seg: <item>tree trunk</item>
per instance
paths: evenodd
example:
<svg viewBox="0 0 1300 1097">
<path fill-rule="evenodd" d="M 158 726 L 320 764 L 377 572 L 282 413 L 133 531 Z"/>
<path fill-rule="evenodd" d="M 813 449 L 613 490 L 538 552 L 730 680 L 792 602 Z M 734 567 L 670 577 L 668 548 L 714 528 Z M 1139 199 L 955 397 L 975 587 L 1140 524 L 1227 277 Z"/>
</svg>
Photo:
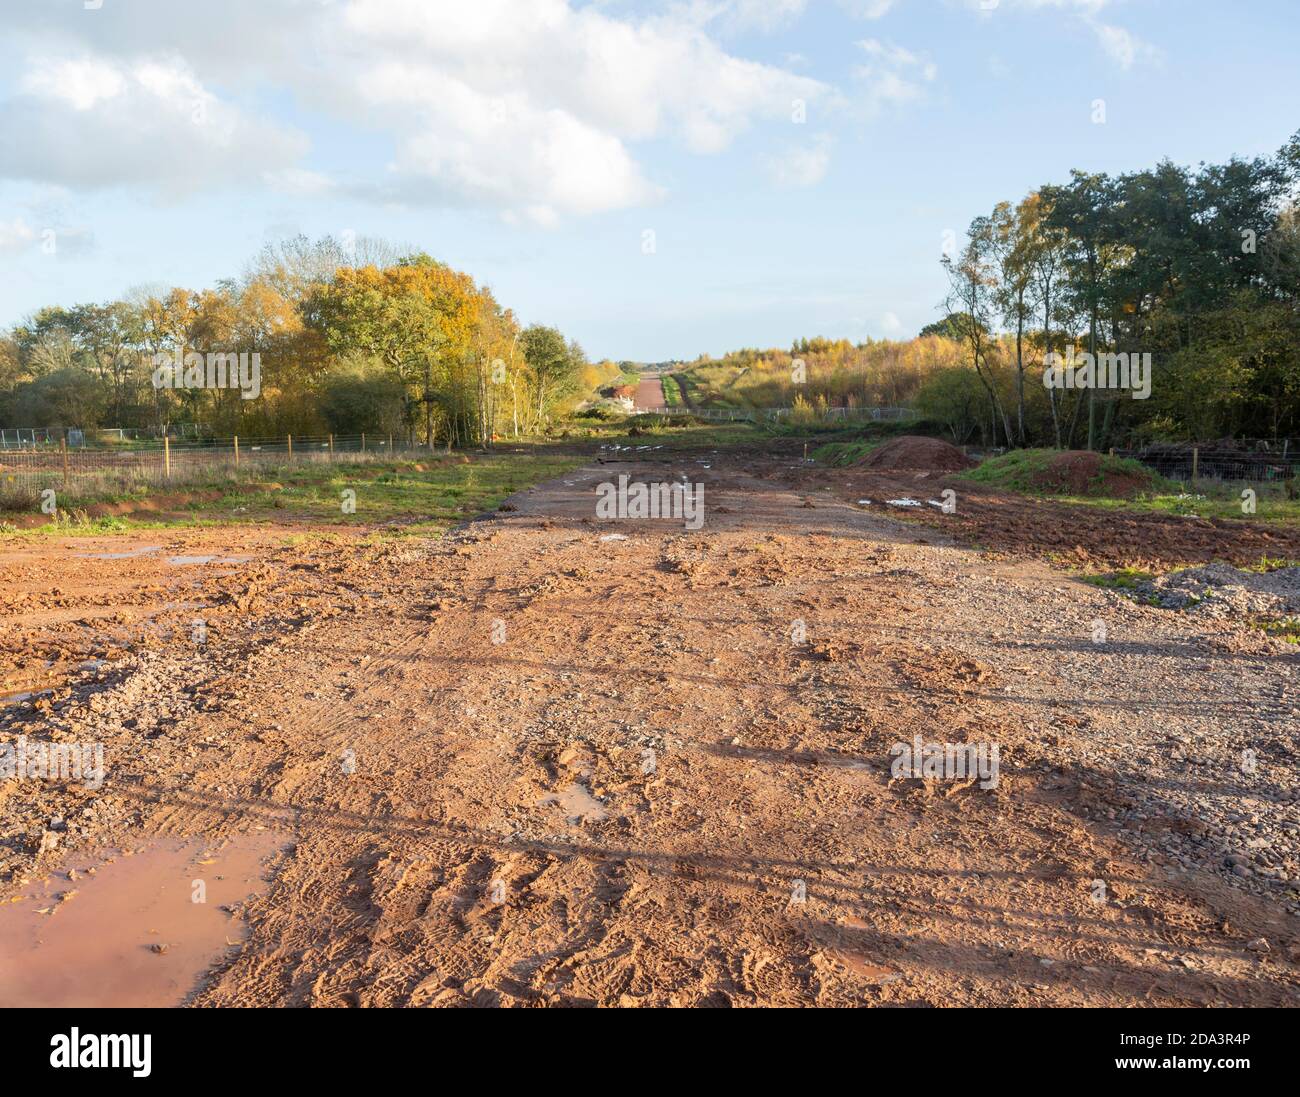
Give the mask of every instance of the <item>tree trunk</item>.
<svg viewBox="0 0 1300 1097">
<path fill-rule="evenodd" d="M 1025 444 L 1025 427 L 1024 423 L 1025 401 L 1023 349 L 1024 309 L 1024 293 L 1021 289 L 1017 310 L 1017 326 L 1016 343 L 1017 365 L 1017 419 L 1018 443 L 1022 448 Z"/>
<path fill-rule="evenodd" d="M 1045 370 L 1052 353 L 1052 343 L 1050 331 L 1050 321 L 1051 281 L 1050 276 L 1044 280 L 1044 366 Z M 1055 440 L 1057 451 L 1062 448 L 1061 426 L 1055 393 L 1057 391 L 1054 386 L 1048 388 Z"/>
<path fill-rule="evenodd" d="M 431 391 L 432 373 L 430 360 L 426 355 L 424 393 L 426 441 L 427 448 L 432 452 L 434 448 L 433 421 Z"/>
<path fill-rule="evenodd" d="M 1093 360 L 1093 383 L 1088 392 L 1088 437 L 1087 448 L 1091 451 L 1095 450 L 1095 436 L 1096 424 L 1095 403 L 1096 383 L 1097 329 L 1098 323 L 1094 275 L 1094 290 L 1092 296 L 1090 311 L 1089 351 Z"/>
</svg>

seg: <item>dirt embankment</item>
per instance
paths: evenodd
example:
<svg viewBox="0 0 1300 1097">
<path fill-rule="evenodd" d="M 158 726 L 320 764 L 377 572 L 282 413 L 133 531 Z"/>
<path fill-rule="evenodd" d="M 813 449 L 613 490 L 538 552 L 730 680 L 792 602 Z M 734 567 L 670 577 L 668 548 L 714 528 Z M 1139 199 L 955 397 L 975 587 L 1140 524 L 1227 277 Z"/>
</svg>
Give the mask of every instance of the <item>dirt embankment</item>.
<svg viewBox="0 0 1300 1097">
<path fill-rule="evenodd" d="M 1138 469 L 1117 467 L 1098 453 L 1087 451 L 1067 451 L 1054 456 L 1046 467 L 1031 476 L 1031 484 L 1037 490 L 1052 494 L 1126 499 L 1150 490 L 1153 485 L 1153 475 Z"/>
<path fill-rule="evenodd" d="M 921 436 L 902 436 L 875 448 L 855 463 L 856 467 L 884 470 L 924 470 L 932 472 L 955 472 L 974 467 L 977 463 L 956 447 L 939 439 Z"/>
</svg>

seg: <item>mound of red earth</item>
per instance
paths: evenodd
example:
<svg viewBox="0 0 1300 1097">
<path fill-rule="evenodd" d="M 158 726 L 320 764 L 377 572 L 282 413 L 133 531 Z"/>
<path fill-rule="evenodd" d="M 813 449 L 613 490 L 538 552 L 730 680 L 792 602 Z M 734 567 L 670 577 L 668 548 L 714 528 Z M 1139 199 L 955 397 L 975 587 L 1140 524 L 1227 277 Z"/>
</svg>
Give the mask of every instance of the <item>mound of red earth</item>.
<svg viewBox="0 0 1300 1097">
<path fill-rule="evenodd" d="M 1034 474 L 1030 481 L 1035 488 L 1051 494 L 1127 498 L 1151 488 L 1152 482 L 1150 473 L 1108 466 L 1100 453 L 1085 451 L 1066 451 L 1054 456 L 1046 468 Z"/>
<path fill-rule="evenodd" d="M 964 455 L 960 449 L 939 439 L 919 436 L 902 436 L 874 449 L 856 464 L 861 467 L 880 469 L 923 470 L 939 472 L 954 472 L 973 467 L 977 462 Z"/>
</svg>

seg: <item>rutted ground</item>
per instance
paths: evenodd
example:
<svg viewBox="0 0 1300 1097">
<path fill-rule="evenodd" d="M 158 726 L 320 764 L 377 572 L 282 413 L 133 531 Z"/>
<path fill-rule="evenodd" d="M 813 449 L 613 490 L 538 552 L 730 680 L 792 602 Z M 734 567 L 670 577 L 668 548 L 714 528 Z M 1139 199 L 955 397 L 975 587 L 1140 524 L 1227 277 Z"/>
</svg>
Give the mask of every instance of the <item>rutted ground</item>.
<svg viewBox="0 0 1300 1097">
<path fill-rule="evenodd" d="M 103 739 L 111 774 L 99 793 L 9 782 L 4 819 L 16 842 L 8 866 L 23 875 L 50 813 L 71 821 L 41 865 L 53 869 L 65 848 L 270 828 L 287 841 L 269 889 L 243 906 L 250 935 L 192 996 L 198 1005 L 1296 1004 L 1300 997 L 1297 919 L 1300 687 L 1296 657 L 1277 641 L 1136 604 L 1033 564 L 993 559 L 840 501 L 791 489 L 777 461 L 758 479 L 718 456 L 656 464 L 593 466 L 519 496 L 499 515 L 442 540 L 307 546 L 233 567 L 208 642 L 129 652 L 50 710 L 10 709 L 2 732 Z M 593 485 L 615 473 L 704 480 L 708 522 L 696 533 L 669 522 L 596 524 Z M 927 741 L 1000 743 L 1000 783 L 891 780 L 889 747 L 920 732 Z M 1093 644 L 1094 621 L 1107 623 L 1107 643 Z"/>
</svg>

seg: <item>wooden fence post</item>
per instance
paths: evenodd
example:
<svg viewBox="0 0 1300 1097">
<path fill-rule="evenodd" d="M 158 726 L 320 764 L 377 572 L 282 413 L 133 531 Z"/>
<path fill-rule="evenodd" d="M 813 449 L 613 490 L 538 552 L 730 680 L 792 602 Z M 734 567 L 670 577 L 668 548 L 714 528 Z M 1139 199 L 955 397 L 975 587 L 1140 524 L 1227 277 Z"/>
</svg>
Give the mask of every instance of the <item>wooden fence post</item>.
<svg viewBox="0 0 1300 1097">
<path fill-rule="evenodd" d="M 165 478 L 170 479 L 171 475 L 170 442 L 169 437 L 165 434 L 163 439 L 164 443 L 164 470 Z"/>
<path fill-rule="evenodd" d="M 334 437 L 332 433 L 328 436 L 329 458 L 333 462 L 334 454 Z"/>
<path fill-rule="evenodd" d="M 366 450 L 366 436 L 364 432 L 362 432 L 360 438 L 360 451 L 363 455 Z"/>
<path fill-rule="evenodd" d="M 1192 457 L 1192 485 L 1195 486 L 1198 478 L 1199 454 L 1199 448 L 1194 446 Z"/>
<path fill-rule="evenodd" d="M 61 450 L 63 474 L 63 483 L 66 488 L 69 483 L 69 458 L 66 434 L 61 440 Z"/>
<path fill-rule="evenodd" d="M 236 434 L 233 439 L 234 453 L 234 463 L 236 468 L 238 468 L 240 463 L 239 440 Z"/>
<path fill-rule="evenodd" d="M 287 437 L 287 461 L 291 463 L 293 454 L 292 441 L 292 436 L 290 433 Z"/>
</svg>

